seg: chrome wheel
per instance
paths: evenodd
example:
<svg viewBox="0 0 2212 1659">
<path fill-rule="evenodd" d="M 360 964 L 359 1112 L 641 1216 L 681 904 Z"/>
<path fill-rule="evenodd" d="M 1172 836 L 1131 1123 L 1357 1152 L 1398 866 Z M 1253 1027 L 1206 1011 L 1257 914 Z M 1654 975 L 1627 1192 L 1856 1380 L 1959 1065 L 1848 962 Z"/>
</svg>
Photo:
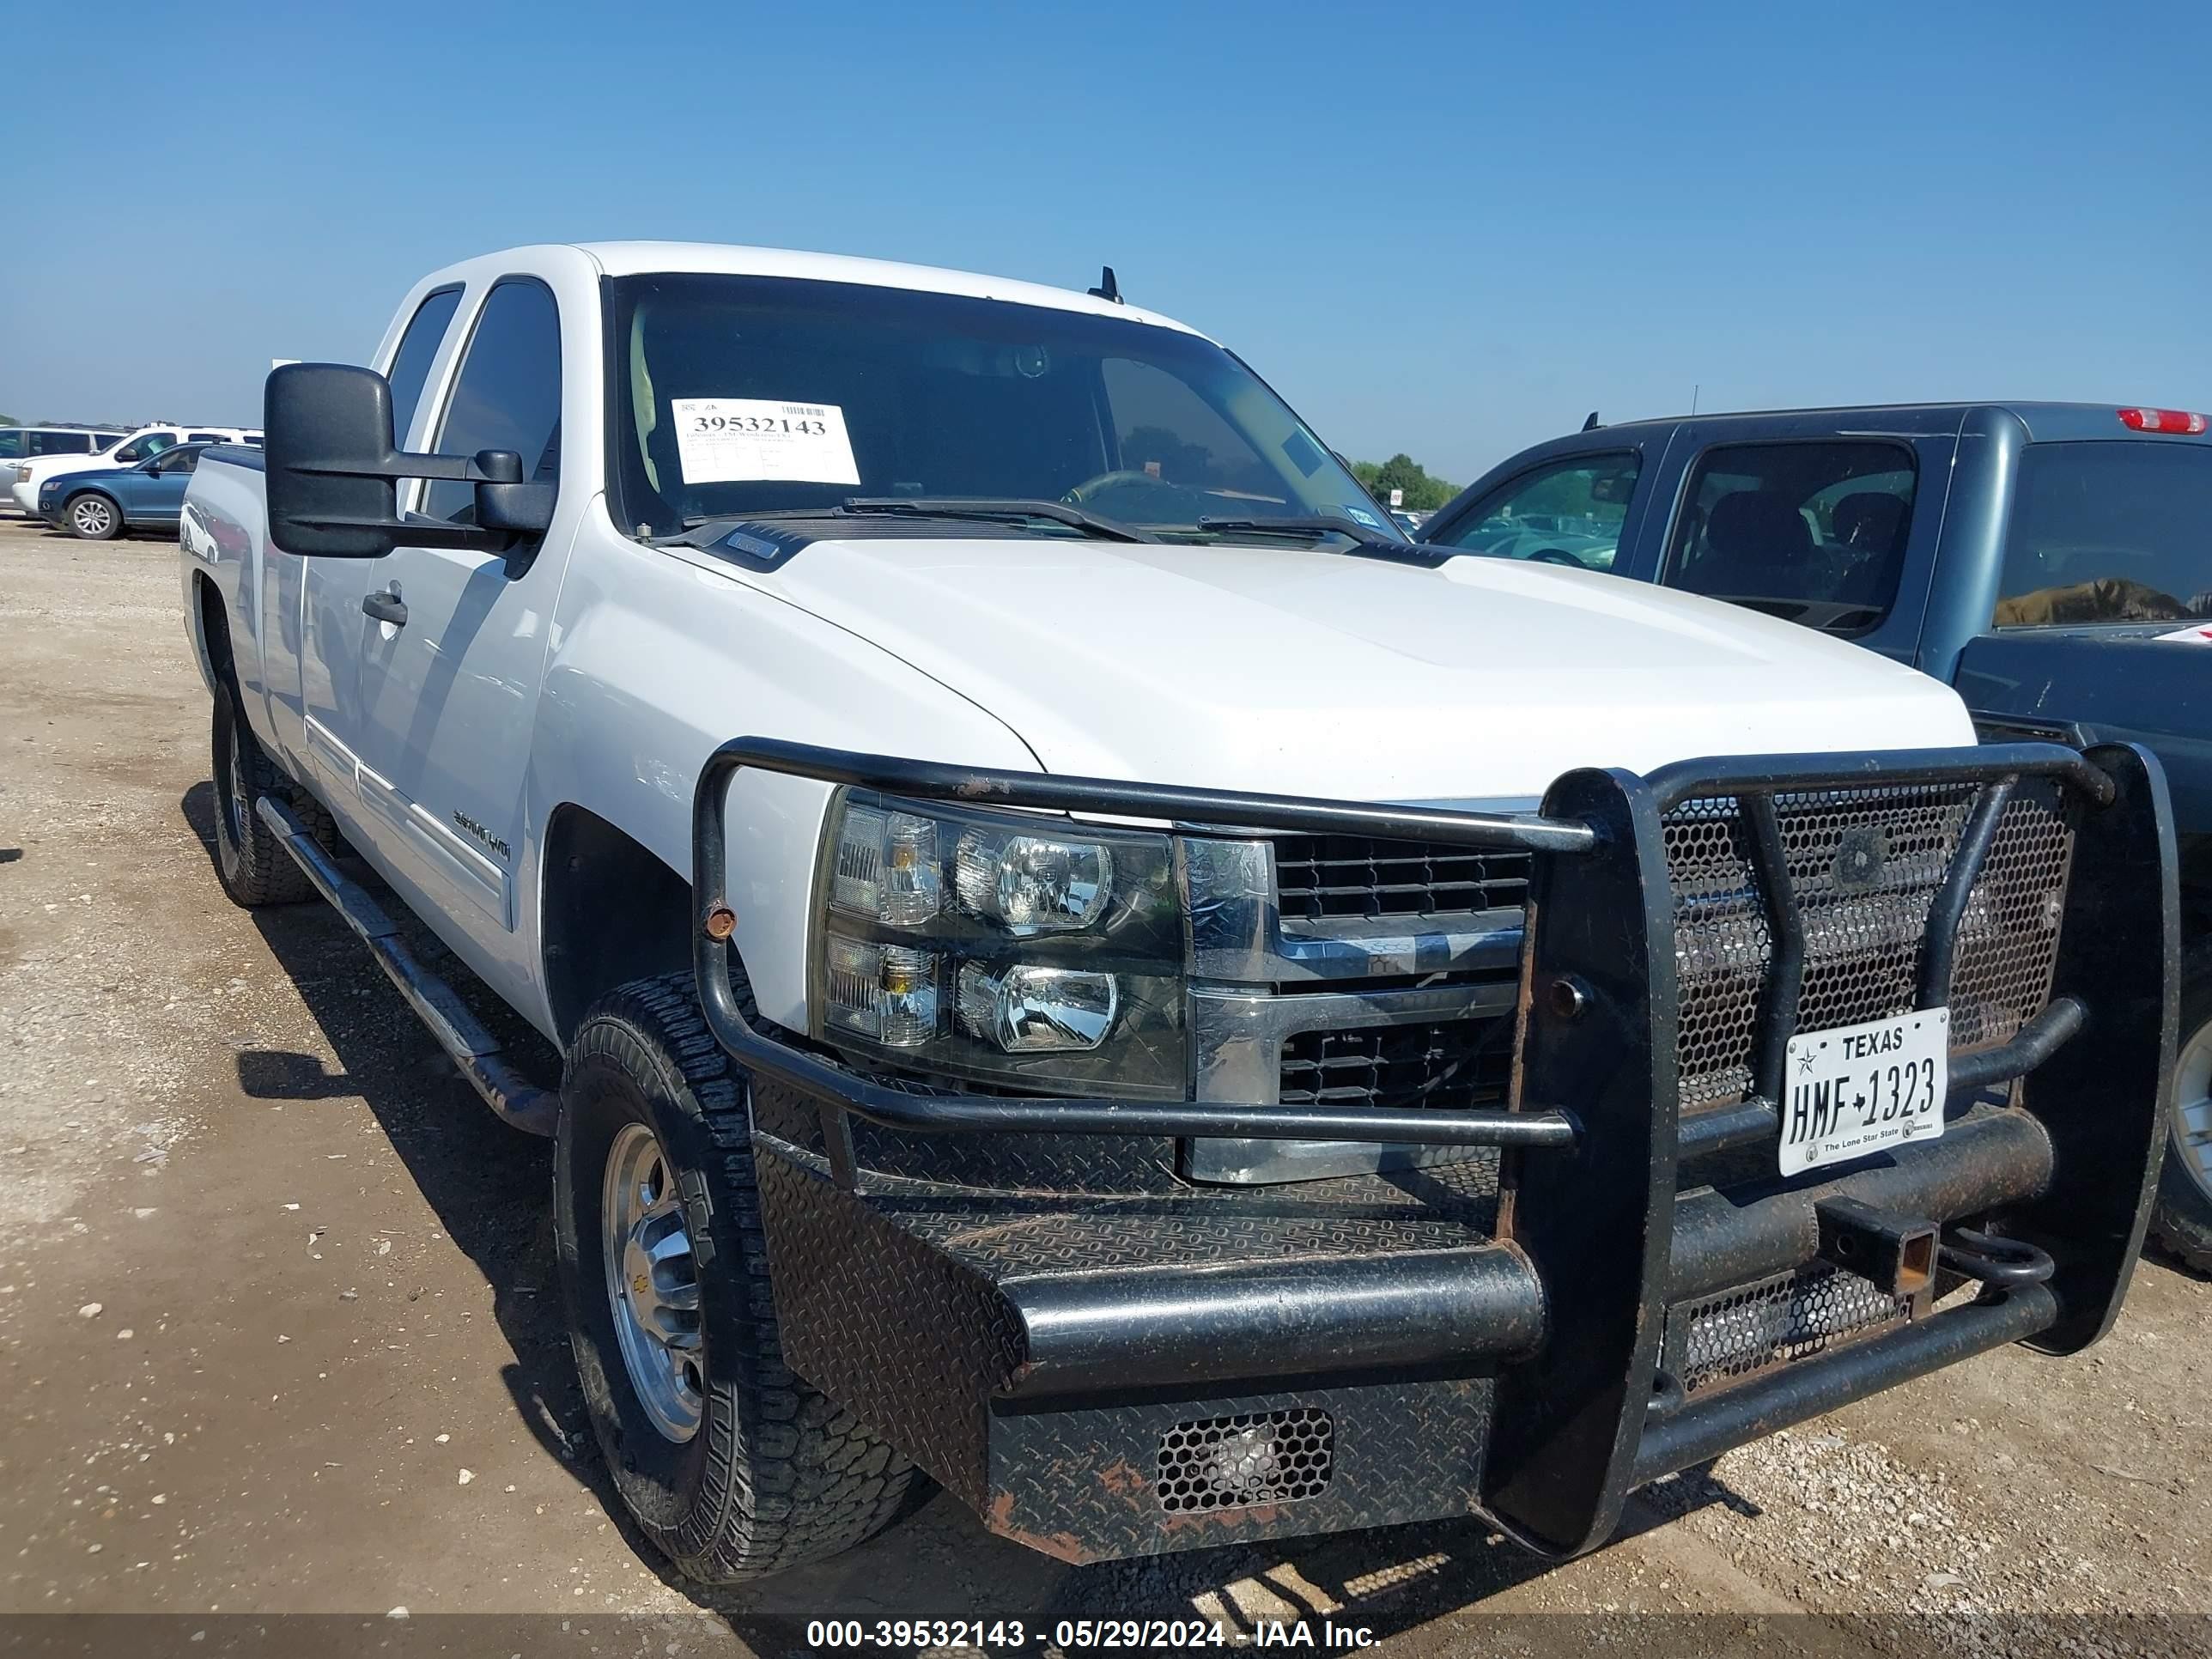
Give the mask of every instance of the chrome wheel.
<svg viewBox="0 0 2212 1659">
<path fill-rule="evenodd" d="M 659 1431 L 672 1443 L 684 1443 L 696 1436 L 703 1411 L 704 1376 L 699 1290 L 692 1248 L 672 1168 L 650 1127 L 633 1122 L 619 1131 L 607 1155 L 603 1187 L 602 1255 L 613 1322 L 628 1374 L 636 1398 Z"/>
<path fill-rule="evenodd" d="M 247 770 L 240 721 L 234 715 L 230 724 L 229 763 L 223 805 L 233 846 L 243 846 L 250 829 L 253 803 L 248 797 Z"/>
<path fill-rule="evenodd" d="M 2212 1020 L 2204 1021 L 2192 1032 L 2185 1032 L 2177 1060 L 2171 1112 L 2172 1136 L 2171 1155 L 2178 1158 L 2201 1193 L 2212 1200 Z"/>
<path fill-rule="evenodd" d="M 77 533 L 88 538 L 105 538 L 113 528 L 114 517 L 113 509 L 105 499 L 98 496 L 86 496 L 70 507 L 71 523 Z"/>
</svg>

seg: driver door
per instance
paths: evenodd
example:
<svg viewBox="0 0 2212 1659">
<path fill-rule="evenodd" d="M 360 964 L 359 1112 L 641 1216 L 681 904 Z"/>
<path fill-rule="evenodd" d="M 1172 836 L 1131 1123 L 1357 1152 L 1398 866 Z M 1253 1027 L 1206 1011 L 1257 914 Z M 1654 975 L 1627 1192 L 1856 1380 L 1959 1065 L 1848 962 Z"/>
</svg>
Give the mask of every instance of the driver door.
<svg viewBox="0 0 2212 1659">
<path fill-rule="evenodd" d="M 350 617 L 329 619 L 357 630 L 356 690 L 340 734 L 354 753 L 360 814 L 395 884 L 425 895 L 430 914 L 452 916 L 482 953 L 471 964 L 498 985 L 516 958 L 516 877 L 526 840 L 523 799 L 538 685 L 563 561 L 550 540 L 501 554 L 402 544 L 380 560 L 352 562 L 368 584 Z M 521 454 L 526 478 L 557 483 L 562 387 L 559 314 L 552 291 L 534 278 L 512 277 L 492 283 L 473 316 L 443 405 L 422 447 L 466 456 L 487 448 Z M 414 483 L 416 517 L 466 524 L 474 518 L 473 487 L 463 483 Z"/>
</svg>

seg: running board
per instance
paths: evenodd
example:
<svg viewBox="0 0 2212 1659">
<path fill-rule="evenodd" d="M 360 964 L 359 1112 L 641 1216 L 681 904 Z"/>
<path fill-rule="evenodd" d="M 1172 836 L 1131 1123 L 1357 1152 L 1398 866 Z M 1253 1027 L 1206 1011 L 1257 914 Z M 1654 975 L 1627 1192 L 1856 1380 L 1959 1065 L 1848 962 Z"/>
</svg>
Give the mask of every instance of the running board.
<svg viewBox="0 0 2212 1659">
<path fill-rule="evenodd" d="M 270 796 L 257 801 L 257 813 L 304 873 L 368 947 L 375 959 L 441 1047 L 498 1116 L 518 1130 L 545 1137 L 554 1134 L 559 1109 L 559 1095 L 527 1081 L 506 1057 L 497 1040 L 486 1030 L 450 985 L 428 971 L 409 948 L 395 923 L 364 888 L 340 872 L 292 810 Z"/>
</svg>

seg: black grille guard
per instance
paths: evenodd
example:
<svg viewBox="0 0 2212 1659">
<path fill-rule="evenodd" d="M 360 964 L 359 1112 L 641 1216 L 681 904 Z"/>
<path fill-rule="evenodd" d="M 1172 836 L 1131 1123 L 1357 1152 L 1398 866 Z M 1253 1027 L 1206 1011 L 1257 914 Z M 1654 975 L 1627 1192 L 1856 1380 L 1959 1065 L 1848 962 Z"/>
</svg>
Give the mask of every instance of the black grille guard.
<svg viewBox="0 0 2212 1659">
<path fill-rule="evenodd" d="M 746 768 L 927 799 L 1310 834 L 1352 834 L 1586 860 L 1626 852 L 1604 818 L 1431 810 L 974 769 L 747 737 L 721 744 L 703 766 L 694 798 L 694 964 L 709 1027 L 733 1057 L 811 1092 L 834 1091 L 851 1111 L 886 1127 L 921 1133 L 982 1131 L 1366 1140 L 1463 1147 L 1572 1148 L 1580 1127 L 1566 1106 L 1455 1111 L 1373 1109 L 1208 1103 L 1154 1103 L 1099 1098 L 919 1093 L 878 1082 L 757 1032 L 740 1010 L 723 946 L 736 922 L 726 896 L 727 784 Z M 1643 780 L 1624 772 L 1569 774 L 1547 797 L 1547 805 L 1576 778 L 1603 779 L 1623 795 L 1642 795 L 1656 815 L 1694 795 L 1751 795 L 1926 781 L 1996 783 L 1987 798 L 2001 805 L 2007 781 L 2027 773 L 2063 779 L 2100 806 L 2113 799 L 2114 780 L 2078 752 L 2054 744 L 2018 744 L 1968 750 L 1895 751 L 1856 757 L 1760 757 L 1674 764 Z M 1975 1055 L 1953 1086 L 2016 1079 L 2078 1028 L 2081 1011 L 2060 1006 L 1999 1051 Z M 1771 1098 L 1760 1097 L 1697 1131 L 1702 1151 L 1771 1133 L 1778 1117 Z M 1985 835 L 1969 856 L 1963 850 L 1945 891 L 1954 927 L 1987 844 Z M 1948 985 L 1951 931 L 1931 926 L 1925 975 Z M 1778 997 L 1768 1012 L 1761 1047 L 1778 1053 L 1795 1009 Z"/>
<path fill-rule="evenodd" d="M 1569 1554 L 1603 1541 L 1634 1486 L 1863 1392 L 2004 1341 L 2070 1353 L 2094 1340 L 2115 1317 L 2143 1236 L 2157 1174 L 2175 1025 L 2179 909 L 2172 816 L 2158 763 L 2140 747 L 2005 744 L 1978 748 L 1688 760 L 1649 775 L 1585 769 L 1559 777 L 1533 816 L 1486 815 L 983 770 L 747 737 L 722 744 L 704 763 L 694 797 L 694 965 L 708 1028 L 737 1062 L 818 1107 L 832 1188 L 855 1191 L 851 1116 L 903 1133 L 993 1132 L 1340 1139 L 1503 1148 L 1498 1243 L 1523 1266 L 1495 1291 L 1500 1311 L 1536 1319 L 1541 1339 L 1504 1355 L 1479 1504 L 1502 1526 L 1547 1553 Z M 1496 1110 L 1405 1111 L 909 1092 L 762 1031 L 744 1015 L 731 971 L 727 799 L 734 775 L 747 768 L 930 800 L 1148 819 L 1226 832 L 1342 833 L 1533 854 L 1510 1107 Z M 1732 799 L 1741 810 L 1758 885 L 1769 895 L 1774 981 L 1789 980 L 1805 948 L 1771 830 L 1776 816 L 1823 792 L 1972 783 L 1980 795 L 1929 908 L 1912 981 L 1919 1006 L 1936 1006 L 1950 988 L 1960 926 L 2007 798 L 2032 782 L 2079 809 L 2047 999 L 2007 1040 L 1951 1059 L 1951 1091 L 2021 1081 L 2012 1109 L 1827 1183 L 1877 1204 L 1891 1188 L 1955 1217 L 2002 1204 L 2008 1234 L 2057 1264 L 2047 1283 L 1988 1288 L 1982 1300 L 1687 1405 L 1659 1361 L 1670 1304 L 1806 1261 L 1816 1249 L 1820 1182 L 1798 1176 L 1747 1195 L 1677 1187 L 1683 1161 L 1776 1133 L 1775 1061 L 1796 1019 L 1794 994 L 1765 997 L 1752 1037 L 1753 1083 L 1742 1103 L 1684 1115 L 1677 1073 L 1682 994 L 1664 817 L 1685 803 Z M 1238 1340 L 1233 1322 L 1205 1334 L 1213 1345 Z"/>
</svg>

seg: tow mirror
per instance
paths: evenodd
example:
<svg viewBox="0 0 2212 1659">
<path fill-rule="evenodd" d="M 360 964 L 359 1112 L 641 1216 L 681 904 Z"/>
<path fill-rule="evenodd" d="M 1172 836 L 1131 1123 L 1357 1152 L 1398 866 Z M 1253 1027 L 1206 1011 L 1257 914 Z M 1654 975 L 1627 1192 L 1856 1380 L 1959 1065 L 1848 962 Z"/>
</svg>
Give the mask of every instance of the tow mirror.
<svg viewBox="0 0 2212 1659">
<path fill-rule="evenodd" d="M 550 527 L 555 490 L 551 484 L 524 482 L 521 457 L 515 452 L 502 450 L 478 451 L 473 463 L 483 476 L 475 486 L 475 523 L 479 528 L 521 535 L 539 535 Z"/>
<path fill-rule="evenodd" d="M 380 557 L 403 544 L 505 553 L 521 538 L 542 532 L 550 525 L 556 488 L 551 483 L 524 482 L 520 457 L 511 451 L 483 451 L 473 459 L 401 452 L 394 447 L 390 387 L 383 376 L 364 368 L 298 362 L 272 370 L 265 386 L 264 450 L 270 538 L 288 552 L 321 557 Z M 475 486 L 474 524 L 398 519 L 396 483 L 403 477 L 465 482 Z"/>
</svg>

